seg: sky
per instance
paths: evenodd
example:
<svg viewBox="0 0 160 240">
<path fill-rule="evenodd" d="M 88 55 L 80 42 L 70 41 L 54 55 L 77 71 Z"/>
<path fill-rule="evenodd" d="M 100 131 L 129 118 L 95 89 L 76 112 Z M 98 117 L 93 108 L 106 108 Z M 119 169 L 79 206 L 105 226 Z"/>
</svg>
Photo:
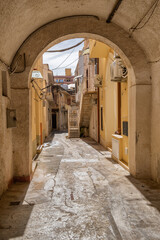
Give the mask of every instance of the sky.
<svg viewBox="0 0 160 240">
<path fill-rule="evenodd" d="M 65 65 L 67 69 L 68 68 L 71 68 L 72 74 L 73 76 L 77 64 L 79 55 L 79 51 L 83 49 L 84 43 L 81 44 L 73 49 L 68 50 L 64 52 L 53 53 L 45 52 L 43 55 L 43 63 L 45 64 L 49 64 L 49 67 L 51 71 L 52 69 L 54 74 L 54 76 L 59 75 L 65 75 Z M 74 38 L 76 39 L 72 39 L 64 41 L 55 45 L 49 49 L 47 50 L 58 50 L 68 48 L 82 41 L 84 39 L 82 38 Z M 56 69 L 54 68 L 58 68 Z M 70 64 L 72 65 L 69 65 Z M 67 66 L 68 65 L 70 66 Z"/>
</svg>

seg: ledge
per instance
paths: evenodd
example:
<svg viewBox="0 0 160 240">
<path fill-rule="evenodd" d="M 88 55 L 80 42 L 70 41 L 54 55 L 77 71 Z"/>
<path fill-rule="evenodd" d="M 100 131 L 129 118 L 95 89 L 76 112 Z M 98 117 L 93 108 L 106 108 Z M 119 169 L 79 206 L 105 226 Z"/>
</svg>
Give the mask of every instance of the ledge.
<svg viewBox="0 0 160 240">
<path fill-rule="evenodd" d="M 122 135 L 114 134 L 112 134 L 112 137 L 116 139 L 122 139 L 124 137 Z"/>
</svg>

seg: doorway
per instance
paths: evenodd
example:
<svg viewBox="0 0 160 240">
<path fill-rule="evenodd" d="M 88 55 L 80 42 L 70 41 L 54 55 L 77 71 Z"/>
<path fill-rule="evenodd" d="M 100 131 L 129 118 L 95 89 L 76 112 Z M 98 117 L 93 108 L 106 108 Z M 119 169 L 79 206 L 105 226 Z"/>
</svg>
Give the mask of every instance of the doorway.
<svg viewBox="0 0 160 240">
<path fill-rule="evenodd" d="M 57 120 L 56 113 L 54 114 L 52 114 L 52 129 L 56 129 L 57 127 Z"/>
</svg>

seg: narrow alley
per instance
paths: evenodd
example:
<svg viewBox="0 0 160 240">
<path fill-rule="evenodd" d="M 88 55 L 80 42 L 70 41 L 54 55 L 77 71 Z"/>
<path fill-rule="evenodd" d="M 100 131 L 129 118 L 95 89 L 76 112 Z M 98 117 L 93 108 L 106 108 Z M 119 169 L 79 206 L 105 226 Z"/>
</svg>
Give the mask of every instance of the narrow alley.
<svg viewBox="0 0 160 240">
<path fill-rule="evenodd" d="M 141 181 L 130 176 L 129 172 L 112 160 L 110 152 L 106 151 L 102 146 L 90 138 L 82 138 L 68 139 L 66 133 L 52 133 L 43 145 L 43 149 L 37 160 L 37 166 L 32 180 L 30 184 L 17 182 L 10 187 L 2 197 L 0 203 L 0 240 L 12 239 L 57 240 L 71 240 L 69 239 L 78 240 L 80 239 L 85 240 L 140 240 L 144 239 L 153 240 L 160 239 L 160 231 L 159 227 L 160 221 L 160 187 L 154 181 Z"/>
</svg>

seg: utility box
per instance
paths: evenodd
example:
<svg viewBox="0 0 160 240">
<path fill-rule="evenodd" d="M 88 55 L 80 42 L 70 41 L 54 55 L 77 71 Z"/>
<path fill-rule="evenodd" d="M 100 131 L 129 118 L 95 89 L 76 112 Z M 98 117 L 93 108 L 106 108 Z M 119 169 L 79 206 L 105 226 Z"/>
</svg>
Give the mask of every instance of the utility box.
<svg viewBox="0 0 160 240">
<path fill-rule="evenodd" d="M 122 160 L 123 158 L 123 154 L 122 145 L 123 137 L 121 135 L 113 134 L 112 135 L 112 158 L 116 160 Z"/>
<path fill-rule="evenodd" d="M 7 128 L 11 128 L 16 127 L 17 120 L 16 117 L 16 110 L 14 109 L 7 109 L 6 113 L 7 117 Z"/>
</svg>

